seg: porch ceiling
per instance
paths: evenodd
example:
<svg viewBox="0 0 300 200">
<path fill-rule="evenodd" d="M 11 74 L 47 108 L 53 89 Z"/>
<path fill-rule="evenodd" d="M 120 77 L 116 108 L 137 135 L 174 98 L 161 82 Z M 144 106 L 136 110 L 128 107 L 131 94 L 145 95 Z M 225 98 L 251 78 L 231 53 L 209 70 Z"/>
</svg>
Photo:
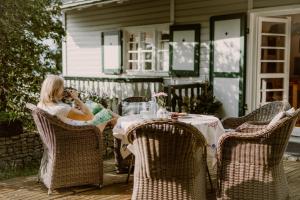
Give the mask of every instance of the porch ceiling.
<svg viewBox="0 0 300 200">
<path fill-rule="evenodd" d="M 105 4 L 114 3 L 122 3 L 129 0 L 62 0 L 62 10 L 68 10 L 84 8 L 96 5 L 99 6 L 101 6 Z"/>
</svg>

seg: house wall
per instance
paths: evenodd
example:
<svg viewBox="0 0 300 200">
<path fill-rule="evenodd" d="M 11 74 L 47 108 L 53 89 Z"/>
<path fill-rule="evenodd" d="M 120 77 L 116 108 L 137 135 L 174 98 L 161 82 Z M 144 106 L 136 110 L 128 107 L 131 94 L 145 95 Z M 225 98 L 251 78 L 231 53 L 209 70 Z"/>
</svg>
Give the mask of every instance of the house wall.
<svg viewBox="0 0 300 200">
<path fill-rule="evenodd" d="M 67 32 L 66 43 L 66 60 L 64 70 L 64 76 L 70 76 L 103 77 L 101 63 L 101 44 L 100 40 L 101 31 L 114 30 L 124 27 L 155 24 L 170 23 L 170 0 L 129 0 L 120 4 L 114 3 L 105 5 L 101 7 L 97 6 L 93 6 L 88 8 L 70 10 L 65 12 Z M 190 78 L 165 78 L 165 83 L 186 83 L 187 81 L 202 80 L 208 79 L 209 75 L 209 20 L 211 16 L 247 12 L 250 6 L 255 9 L 278 6 L 285 6 L 299 4 L 299 0 L 225 0 L 221 1 L 217 0 L 174 0 L 174 20 L 176 24 L 182 24 L 201 23 L 201 46 L 200 69 L 200 77 Z M 252 75 L 248 72 L 247 79 L 252 81 Z M 252 82 L 248 81 L 246 87 L 248 91 Z M 252 99 L 252 95 L 247 94 L 246 99 Z M 248 46 L 251 41 L 249 39 Z M 250 110 L 253 108 L 250 105 Z"/>
<path fill-rule="evenodd" d="M 130 1 L 127 1 L 121 4 L 113 3 L 99 7 L 95 6 L 81 10 L 74 10 L 65 12 L 67 32 L 66 43 L 66 69 L 64 75 L 71 76 L 96 76 L 101 75 L 102 68 L 101 63 L 101 31 L 113 30 L 120 29 L 121 27 L 153 24 L 168 23 L 169 21 L 169 0 L 134 0 Z"/>
<path fill-rule="evenodd" d="M 79 10 L 75 10 L 67 11 L 65 15 L 66 17 L 67 34 L 66 43 L 66 67 L 64 75 L 71 76 L 95 76 L 99 75 L 103 76 L 101 62 L 101 31 L 119 29 L 122 27 L 144 25 L 170 23 L 170 0 L 132 0 L 119 4 L 114 3 L 100 7 L 95 6 Z M 205 0 L 201 0 L 197 1 L 193 0 L 175 0 L 175 24 L 182 24 L 201 23 L 201 46 L 200 69 L 200 80 L 207 80 L 209 77 L 209 19 L 211 16 L 243 12 L 247 12 L 247 0 L 229 0 L 220 2 L 216 0 L 209 1 Z M 188 81 L 199 80 L 199 76 L 195 78 L 176 78 L 166 80 L 167 83 L 180 83 Z"/>
</svg>

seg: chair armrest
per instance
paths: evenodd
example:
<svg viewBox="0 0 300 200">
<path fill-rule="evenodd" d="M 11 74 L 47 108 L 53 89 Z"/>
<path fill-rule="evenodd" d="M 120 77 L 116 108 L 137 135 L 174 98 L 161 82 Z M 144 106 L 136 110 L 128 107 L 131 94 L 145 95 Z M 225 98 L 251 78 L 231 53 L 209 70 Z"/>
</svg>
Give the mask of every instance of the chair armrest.
<svg viewBox="0 0 300 200">
<path fill-rule="evenodd" d="M 253 121 L 249 121 L 247 122 L 246 122 L 236 128 L 235 131 L 236 132 L 252 133 L 258 131 L 267 127 L 268 123 L 264 122 Z"/>
<path fill-rule="evenodd" d="M 225 130 L 226 129 L 235 129 L 239 126 L 245 122 L 246 122 L 245 117 L 229 117 L 222 119 L 221 122 Z"/>
<path fill-rule="evenodd" d="M 217 162 L 219 166 L 224 159 L 230 160 L 234 160 L 236 162 L 259 162 L 260 164 L 265 164 L 269 160 L 259 158 L 263 157 L 267 158 L 268 155 L 262 155 L 266 152 L 266 148 L 267 144 L 263 142 L 266 138 L 266 141 L 268 137 L 265 137 L 276 127 L 267 128 L 261 129 L 255 132 L 229 132 L 221 136 L 218 142 L 217 149 Z M 231 155 L 225 155 L 229 153 Z M 266 162 L 262 163 L 261 162 Z"/>
</svg>

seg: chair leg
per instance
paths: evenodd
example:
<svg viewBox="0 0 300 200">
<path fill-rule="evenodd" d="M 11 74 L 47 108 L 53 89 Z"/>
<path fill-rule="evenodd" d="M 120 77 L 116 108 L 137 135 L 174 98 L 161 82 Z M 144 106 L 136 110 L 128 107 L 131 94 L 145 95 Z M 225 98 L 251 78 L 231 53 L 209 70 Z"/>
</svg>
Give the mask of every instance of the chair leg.
<svg viewBox="0 0 300 200">
<path fill-rule="evenodd" d="M 48 191 L 48 195 L 51 195 L 52 193 L 52 189 L 49 188 Z"/>
<path fill-rule="evenodd" d="M 208 167 L 207 162 L 206 164 L 206 168 L 209 180 L 211 188 L 211 192 L 215 191 L 214 190 L 211 178 Z"/>
<path fill-rule="evenodd" d="M 134 157 L 133 153 L 131 156 L 130 167 L 129 168 L 127 177 L 126 182 L 128 184 L 131 172 L 133 164 Z"/>
</svg>

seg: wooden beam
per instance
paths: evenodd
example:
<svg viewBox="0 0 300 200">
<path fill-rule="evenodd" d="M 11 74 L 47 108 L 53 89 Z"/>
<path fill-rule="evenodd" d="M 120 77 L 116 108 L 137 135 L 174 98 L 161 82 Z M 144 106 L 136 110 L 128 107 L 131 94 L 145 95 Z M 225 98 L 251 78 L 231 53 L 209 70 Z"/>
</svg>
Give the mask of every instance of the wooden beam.
<svg viewBox="0 0 300 200">
<path fill-rule="evenodd" d="M 171 25 L 175 24 L 175 0 L 170 0 L 170 23 Z"/>
</svg>

